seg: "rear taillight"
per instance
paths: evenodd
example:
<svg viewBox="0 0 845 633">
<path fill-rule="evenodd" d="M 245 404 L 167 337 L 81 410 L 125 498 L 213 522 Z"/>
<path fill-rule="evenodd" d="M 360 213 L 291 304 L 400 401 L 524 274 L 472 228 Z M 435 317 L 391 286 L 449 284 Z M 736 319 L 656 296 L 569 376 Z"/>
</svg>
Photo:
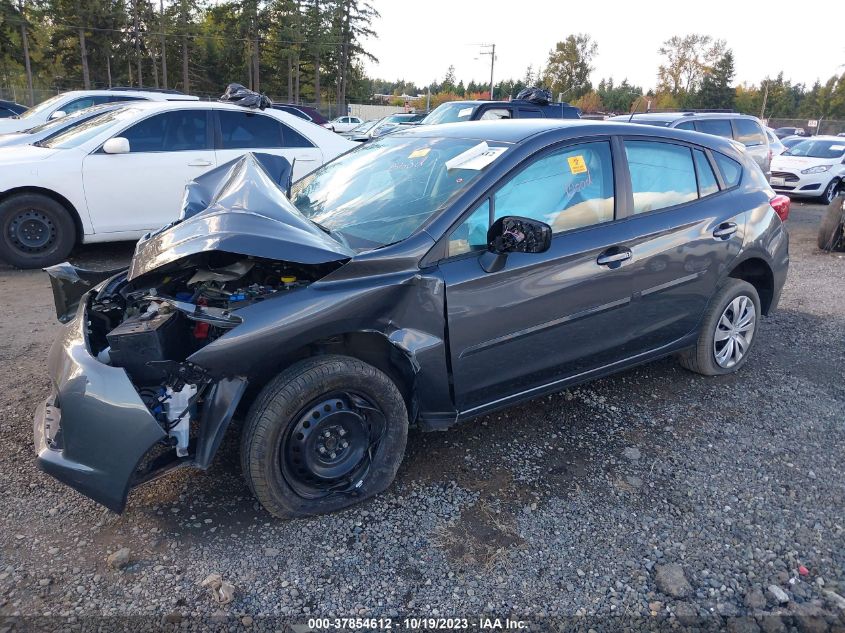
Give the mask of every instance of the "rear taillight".
<svg viewBox="0 0 845 633">
<path fill-rule="evenodd" d="M 785 195 L 775 195 L 770 201 L 770 205 L 784 223 L 788 218 L 790 210 L 791 199 Z"/>
</svg>

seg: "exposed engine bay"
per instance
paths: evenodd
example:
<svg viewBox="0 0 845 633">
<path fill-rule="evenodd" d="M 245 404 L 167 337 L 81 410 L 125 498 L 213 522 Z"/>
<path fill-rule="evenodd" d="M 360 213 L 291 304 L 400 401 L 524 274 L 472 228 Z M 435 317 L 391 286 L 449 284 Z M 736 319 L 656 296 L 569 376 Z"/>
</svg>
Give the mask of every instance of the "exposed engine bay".
<svg viewBox="0 0 845 633">
<path fill-rule="evenodd" d="M 143 401 L 167 434 L 167 442 L 176 448 L 178 458 L 189 455 L 191 421 L 197 419 L 203 396 L 212 381 L 202 369 L 186 361 L 190 355 L 241 323 L 240 309 L 261 301 L 282 299 L 285 294 L 306 286 L 335 269 L 338 264 L 302 265 L 217 252 L 199 254 L 128 282 L 126 273 L 115 276 L 98 292 L 90 297 L 88 305 L 88 342 L 91 353 L 101 362 L 125 370 Z"/>
</svg>

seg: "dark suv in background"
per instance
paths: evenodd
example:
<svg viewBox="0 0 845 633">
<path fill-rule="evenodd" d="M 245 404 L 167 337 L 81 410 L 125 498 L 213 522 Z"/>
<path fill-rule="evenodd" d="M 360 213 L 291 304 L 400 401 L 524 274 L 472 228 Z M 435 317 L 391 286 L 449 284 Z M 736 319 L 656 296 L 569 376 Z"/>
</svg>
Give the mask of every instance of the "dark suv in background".
<svg viewBox="0 0 845 633">
<path fill-rule="evenodd" d="M 731 139 L 743 145 L 748 153 L 762 169 L 767 178 L 770 176 L 772 155 L 763 125 L 757 117 L 731 112 L 706 112 L 685 111 L 681 112 L 658 112 L 616 116 L 610 120 L 624 121 L 700 132 Z"/>
<path fill-rule="evenodd" d="M 484 120 L 549 118 L 556 119 L 580 119 L 580 109 L 565 103 L 554 103 L 540 104 L 526 100 L 513 100 L 511 101 L 453 101 L 442 104 L 436 108 L 419 123 L 424 125 Z"/>
</svg>

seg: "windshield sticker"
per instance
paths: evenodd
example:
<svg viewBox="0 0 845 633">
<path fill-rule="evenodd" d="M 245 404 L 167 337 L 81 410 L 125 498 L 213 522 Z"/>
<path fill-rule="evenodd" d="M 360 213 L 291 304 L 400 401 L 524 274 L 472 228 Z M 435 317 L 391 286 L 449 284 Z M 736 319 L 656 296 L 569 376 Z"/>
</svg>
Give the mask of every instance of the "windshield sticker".
<svg viewBox="0 0 845 633">
<path fill-rule="evenodd" d="M 579 155 L 567 157 L 570 172 L 574 175 L 588 172 L 588 170 L 583 156 Z"/>
<path fill-rule="evenodd" d="M 845 150 L 845 145 L 832 145 L 828 148 L 833 151 L 841 151 Z"/>
<path fill-rule="evenodd" d="M 429 153 L 431 148 L 425 147 L 427 148 L 422 148 L 412 151 L 408 157 L 409 159 L 420 158 L 426 157 Z"/>
<path fill-rule="evenodd" d="M 464 108 L 460 109 L 458 113 L 458 117 L 460 118 L 468 116 L 471 116 L 472 113 L 474 108 L 472 107 L 467 107 L 469 108 Z"/>
<path fill-rule="evenodd" d="M 482 142 L 446 162 L 446 170 L 455 169 L 481 170 L 490 164 L 506 151 L 506 147 L 489 147 L 486 142 Z"/>
</svg>

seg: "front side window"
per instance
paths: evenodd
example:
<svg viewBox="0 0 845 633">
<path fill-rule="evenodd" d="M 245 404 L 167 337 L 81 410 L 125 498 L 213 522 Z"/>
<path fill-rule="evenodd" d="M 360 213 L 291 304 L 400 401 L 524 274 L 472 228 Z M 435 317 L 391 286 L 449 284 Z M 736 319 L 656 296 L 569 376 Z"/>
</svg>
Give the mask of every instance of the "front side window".
<svg viewBox="0 0 845 633">
<path fill-rule="evenodd" d="M 207 149 L 207 116 L 205 110 L 177 110 L 152 116 L 140 122 L 121 133 L 129 141 L 130 153 L 155 152 L 193 151 Z"/>
<path fill-rule="evenodd" d="M 281 123 L 270 116 L 249 112 L 243 112 L 220 110 L 218 114 L 220 122 L 222 140 L 221 149 L 284 148 Z"/>
<path fill-rule="evenodd" d="M 90 96 L 77 99 L 70 102 L 61 109 L 67 114 L 69 114 L 93 106 L 109 102 L 109 96 Z"/>
<path fill-rule="evenodd" d="M 733 122 L 735 123 L 737 135 L 735 139 L 747 147 L 759 146 L 765 144 L 766 140 L 761 127 L 754 121 L 750 119 L 737 119 Z"/>
<path fill-rule="evenodd" d="M 677 130 L 678 129 L 693 131 L 695 130 L 695 126 L 694 122 L 690 121 L 685 121 L 676 126 Z"/>
<path fill-rule="evenodd" d="M 353 248 L 363 249 L 374 248 L 405 239 L 437 212 L 445 207 L 509 148 L 492 144 L 484 156 L 474 154 L 480 142 L 474 139 L 386 136 L 364 145 L 339 157 L 296 183 L 292 189 L 292 201 L 303 215 L 348 241 Z"/>
<path fill-rule="evenodd" d="M 485 110 L 481 116 L 479 120 L 493 120 L 508 119 L 512 118 L 512 114 L 510 110 L 506 108 L 490 108 L 492 109 Z"/>
<path fill-rule="evenodd" d="M 702 119 L 695 122 L 696 130 L 700 132 L 731 139 L 733 136 L 732 127 L 730 121 L 726 119 Z"/>
<path fill-rule="evenodd" d="M 691 150 L 687 147 L 657 141 L 624 141 L 631 179 L 635 214 L 643 213 L 674 206 L 697 199 L 698 195 L 696 176 Z"/>
<path fill-rule="evenodd" d="M 487 232 L 490 225 L 490 200 L 486 199 L 458 228 L 451 233 L 448 244 L 448 256 L 453 256 L 477 250 L 484 250 L 487 245 Z"/>
</svg>

